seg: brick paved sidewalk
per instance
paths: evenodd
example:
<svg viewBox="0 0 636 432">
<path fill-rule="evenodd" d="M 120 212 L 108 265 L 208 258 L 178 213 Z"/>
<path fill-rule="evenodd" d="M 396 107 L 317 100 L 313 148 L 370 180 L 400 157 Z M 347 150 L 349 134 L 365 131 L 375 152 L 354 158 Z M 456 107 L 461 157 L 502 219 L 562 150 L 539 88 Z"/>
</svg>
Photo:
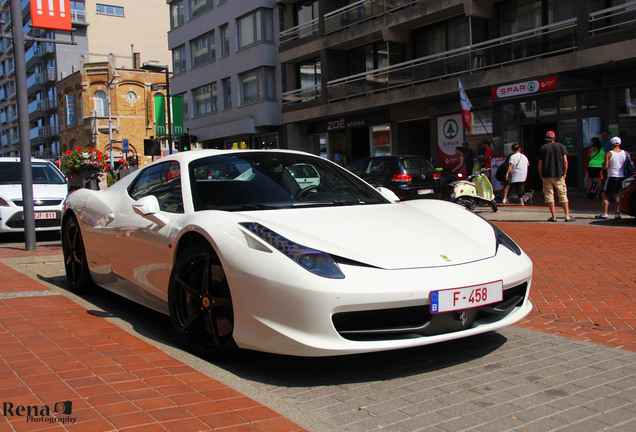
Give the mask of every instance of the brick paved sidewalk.
<svg viewBox="0 0 636 432">
<path fill-rule="evenodd" d="M 299 431 L 303 430 L 279 414 L 185 364 L 104 319 L 91 315 L 79 304 L 0 262 L 0 384 L 4 414 L 0 419 L 0 431 L 66 430 L 71 431 L 192 431 L 217 430 L 226 432 Z M 39 410 L 45 405 L 50 407 L 51 415 L 40 416 L 40 422 L 27 420 L 19 406 L 37 406 Z M 71 401 L 72 406 L 70 415 L 54 414 L 57 402 Z M 2 249 L 0 253 L 1 258 L 34 255 L 30 252 Z M 59 254 L 60 247 L 39 248 L 35 255 Z"/>
<path fill-rule="evenodd" d="M 531 298 L 535 306 L 529 317 L 517 324 L 526 328 L 636 352 L 636 266 L 634 262 L 636 255 L 636 230 L 630 227 L 607 227 L 505 222 L 495 223 L 514 239 L 530 257 L 534 264 L 534 276 Z"/>
</svg>

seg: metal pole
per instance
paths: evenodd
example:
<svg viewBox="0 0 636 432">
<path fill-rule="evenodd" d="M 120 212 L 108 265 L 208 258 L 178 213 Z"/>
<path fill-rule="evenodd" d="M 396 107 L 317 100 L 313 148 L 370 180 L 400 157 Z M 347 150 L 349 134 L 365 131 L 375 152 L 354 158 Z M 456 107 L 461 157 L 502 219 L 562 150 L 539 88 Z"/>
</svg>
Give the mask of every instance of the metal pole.
<svg viewBox="0 0 636 432">
<path fill-rule="evenodd" d="M 169 69 L 167 66 L 165 70 L 166 79 L 166 83 L 167 113 L 167 132 L 169 148 L 169 154 L 172 154 L 172 149 L 173 145 L 172 140 L 171 114 L 171 99 L 170 88 L 169 73 Z"/>
<path fill-rule="evenodd" d="M 112 82 L 111 78 L 107 83 L 108 110 L 108 119 L 109 141 L 110 163 L 110 170 L 114 172 L 114 160 L 113 148 L 112 125 L 111 102 L 111 96 L 110 89 Z M 108 76 L 110 79 L 110 68 L 109 70 Z"/>
<path fill-rule="evenodd" d="M 24 34 L 21 4 L 21 0 L 10 0 L 14 53 L 13 59 L 14 63 L 18 113 L 18 128 L 20 144 L 20 151 L 22 186 L 23 210 L 25 242 L 26 251 L 36 250 L 35 225 L 31 161 L 28 101 L 24 39 Z"/>
</svg>

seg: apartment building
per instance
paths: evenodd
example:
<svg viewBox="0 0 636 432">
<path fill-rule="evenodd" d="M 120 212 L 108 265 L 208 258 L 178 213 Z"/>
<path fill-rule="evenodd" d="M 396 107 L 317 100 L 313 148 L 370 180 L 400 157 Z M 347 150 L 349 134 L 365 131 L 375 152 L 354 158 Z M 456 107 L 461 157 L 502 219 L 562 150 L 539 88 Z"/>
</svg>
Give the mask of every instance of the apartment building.
<svg viewBox="0 0 636 432">
<path fill-rule="evenodd" d="M 60 140 L 58 104 L 61 99 L 56 90 L 56 82 L 79 70 L 81 63 L 107 61 L 113 57 L 117 67 L 133 68 L 133 58 L 137 58 L 138 62 L 165 65 L 170 65 L 170 53 L 167 46 L 168 8 L 163 0 L 70 0 L 73 32 L 32 28 L 30 0 L 21 0 L 23 23 L 26 41 L 25 51 L 31 152 L 32 156 L 54 159 L 59 155 L 63 146 Z M 13 54 L 13 40 L 2 38 L 0 57 L 0 135 L 1 141 L 0 156 L 13 156 L 19 154 L 19 144 Z M 9 0 L 1 0 L 0 7 L 3 33 L 11 33 L 13 24 L 9 9 Z M 29 40 L 34 38 L 47 39 L 63 43 Z"/>
<path fill-rule="evenodd" d="M 451 163 L 455 146 L 466 140 L 476 151 L 478 142 L 485 139 L 493 143 L 495 154 L 505 155 L 514 141 L 519 142 L 531 162 L 529 186 L 540 191 L 540 181 L 536 169 L 536 155 L 547 130 L 553 130 L 569 150 L 568 186 L 582 189 L 591 139 L 605 129 L 623 138 L 624 148 L 635 152 L 636 144 L 636 64 L 636 1 L 615 0 L 492 0 L 449 0 L 445 1 L 399 0 L 278 0 L 282 24 L 279 53 L 282 71 L 282 121 L 285 125 L 283 146 L 302 149 L 327 156 L 341 150 L 349 160 L 380 154 L 422 154 L 443 166 Z M 472 124 L 462 128 L 459 88 L 460 80 L 473 107 Z"/>
<path fill-rule="evenodd" d="M 196 136 L 203 148 L 267 148 L 278 147 L 281 109 L 280 104 L 281 75 L 278 60 L 279 13 L 275 8 L 275 0 L 168 0 L 170 11 L 170 31 L 167 39 L 172 53 L 173 77 L 171 81 L 171 94 L 182 97 L 183 103 L 184 126 L 190 134 Z"/>
</svg>

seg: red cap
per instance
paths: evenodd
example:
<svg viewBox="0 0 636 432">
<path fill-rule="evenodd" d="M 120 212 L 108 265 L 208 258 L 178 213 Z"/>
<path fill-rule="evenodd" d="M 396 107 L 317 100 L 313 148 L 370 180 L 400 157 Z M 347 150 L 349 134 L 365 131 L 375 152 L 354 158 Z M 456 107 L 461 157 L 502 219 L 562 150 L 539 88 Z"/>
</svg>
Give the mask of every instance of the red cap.
<svg viewBox="0 0 636 432">
<path fill-rule="evenodd" d="M 548 131 L 545 136 L 546 139 L 554 139 L 556 138 L 556 134 L 552 131 Z"/>
</svg>

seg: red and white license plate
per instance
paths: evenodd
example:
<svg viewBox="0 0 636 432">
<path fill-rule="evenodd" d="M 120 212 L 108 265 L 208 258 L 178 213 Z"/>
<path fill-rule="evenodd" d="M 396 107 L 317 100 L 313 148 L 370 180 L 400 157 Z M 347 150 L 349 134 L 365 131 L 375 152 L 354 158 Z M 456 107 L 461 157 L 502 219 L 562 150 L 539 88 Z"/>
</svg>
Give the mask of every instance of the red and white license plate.
<svg viewBox="0 0 636 432">
<path fill-rule="evenodd" d="M 34 219 L 38 220 L 45 219 L 55 219 L 56 217 L 56 213 L 54 212 L 37 212 L 35 213 L 34 214 Z"/>
<path fill-rule="evenodd" d="M 458 288 L 454 288 L 430 292 L 430 313 L 438 313 L 468 309 L 503 301 L 503 281 L 496 281 L 488 283 L 473 286 Z"/>
</svg>

